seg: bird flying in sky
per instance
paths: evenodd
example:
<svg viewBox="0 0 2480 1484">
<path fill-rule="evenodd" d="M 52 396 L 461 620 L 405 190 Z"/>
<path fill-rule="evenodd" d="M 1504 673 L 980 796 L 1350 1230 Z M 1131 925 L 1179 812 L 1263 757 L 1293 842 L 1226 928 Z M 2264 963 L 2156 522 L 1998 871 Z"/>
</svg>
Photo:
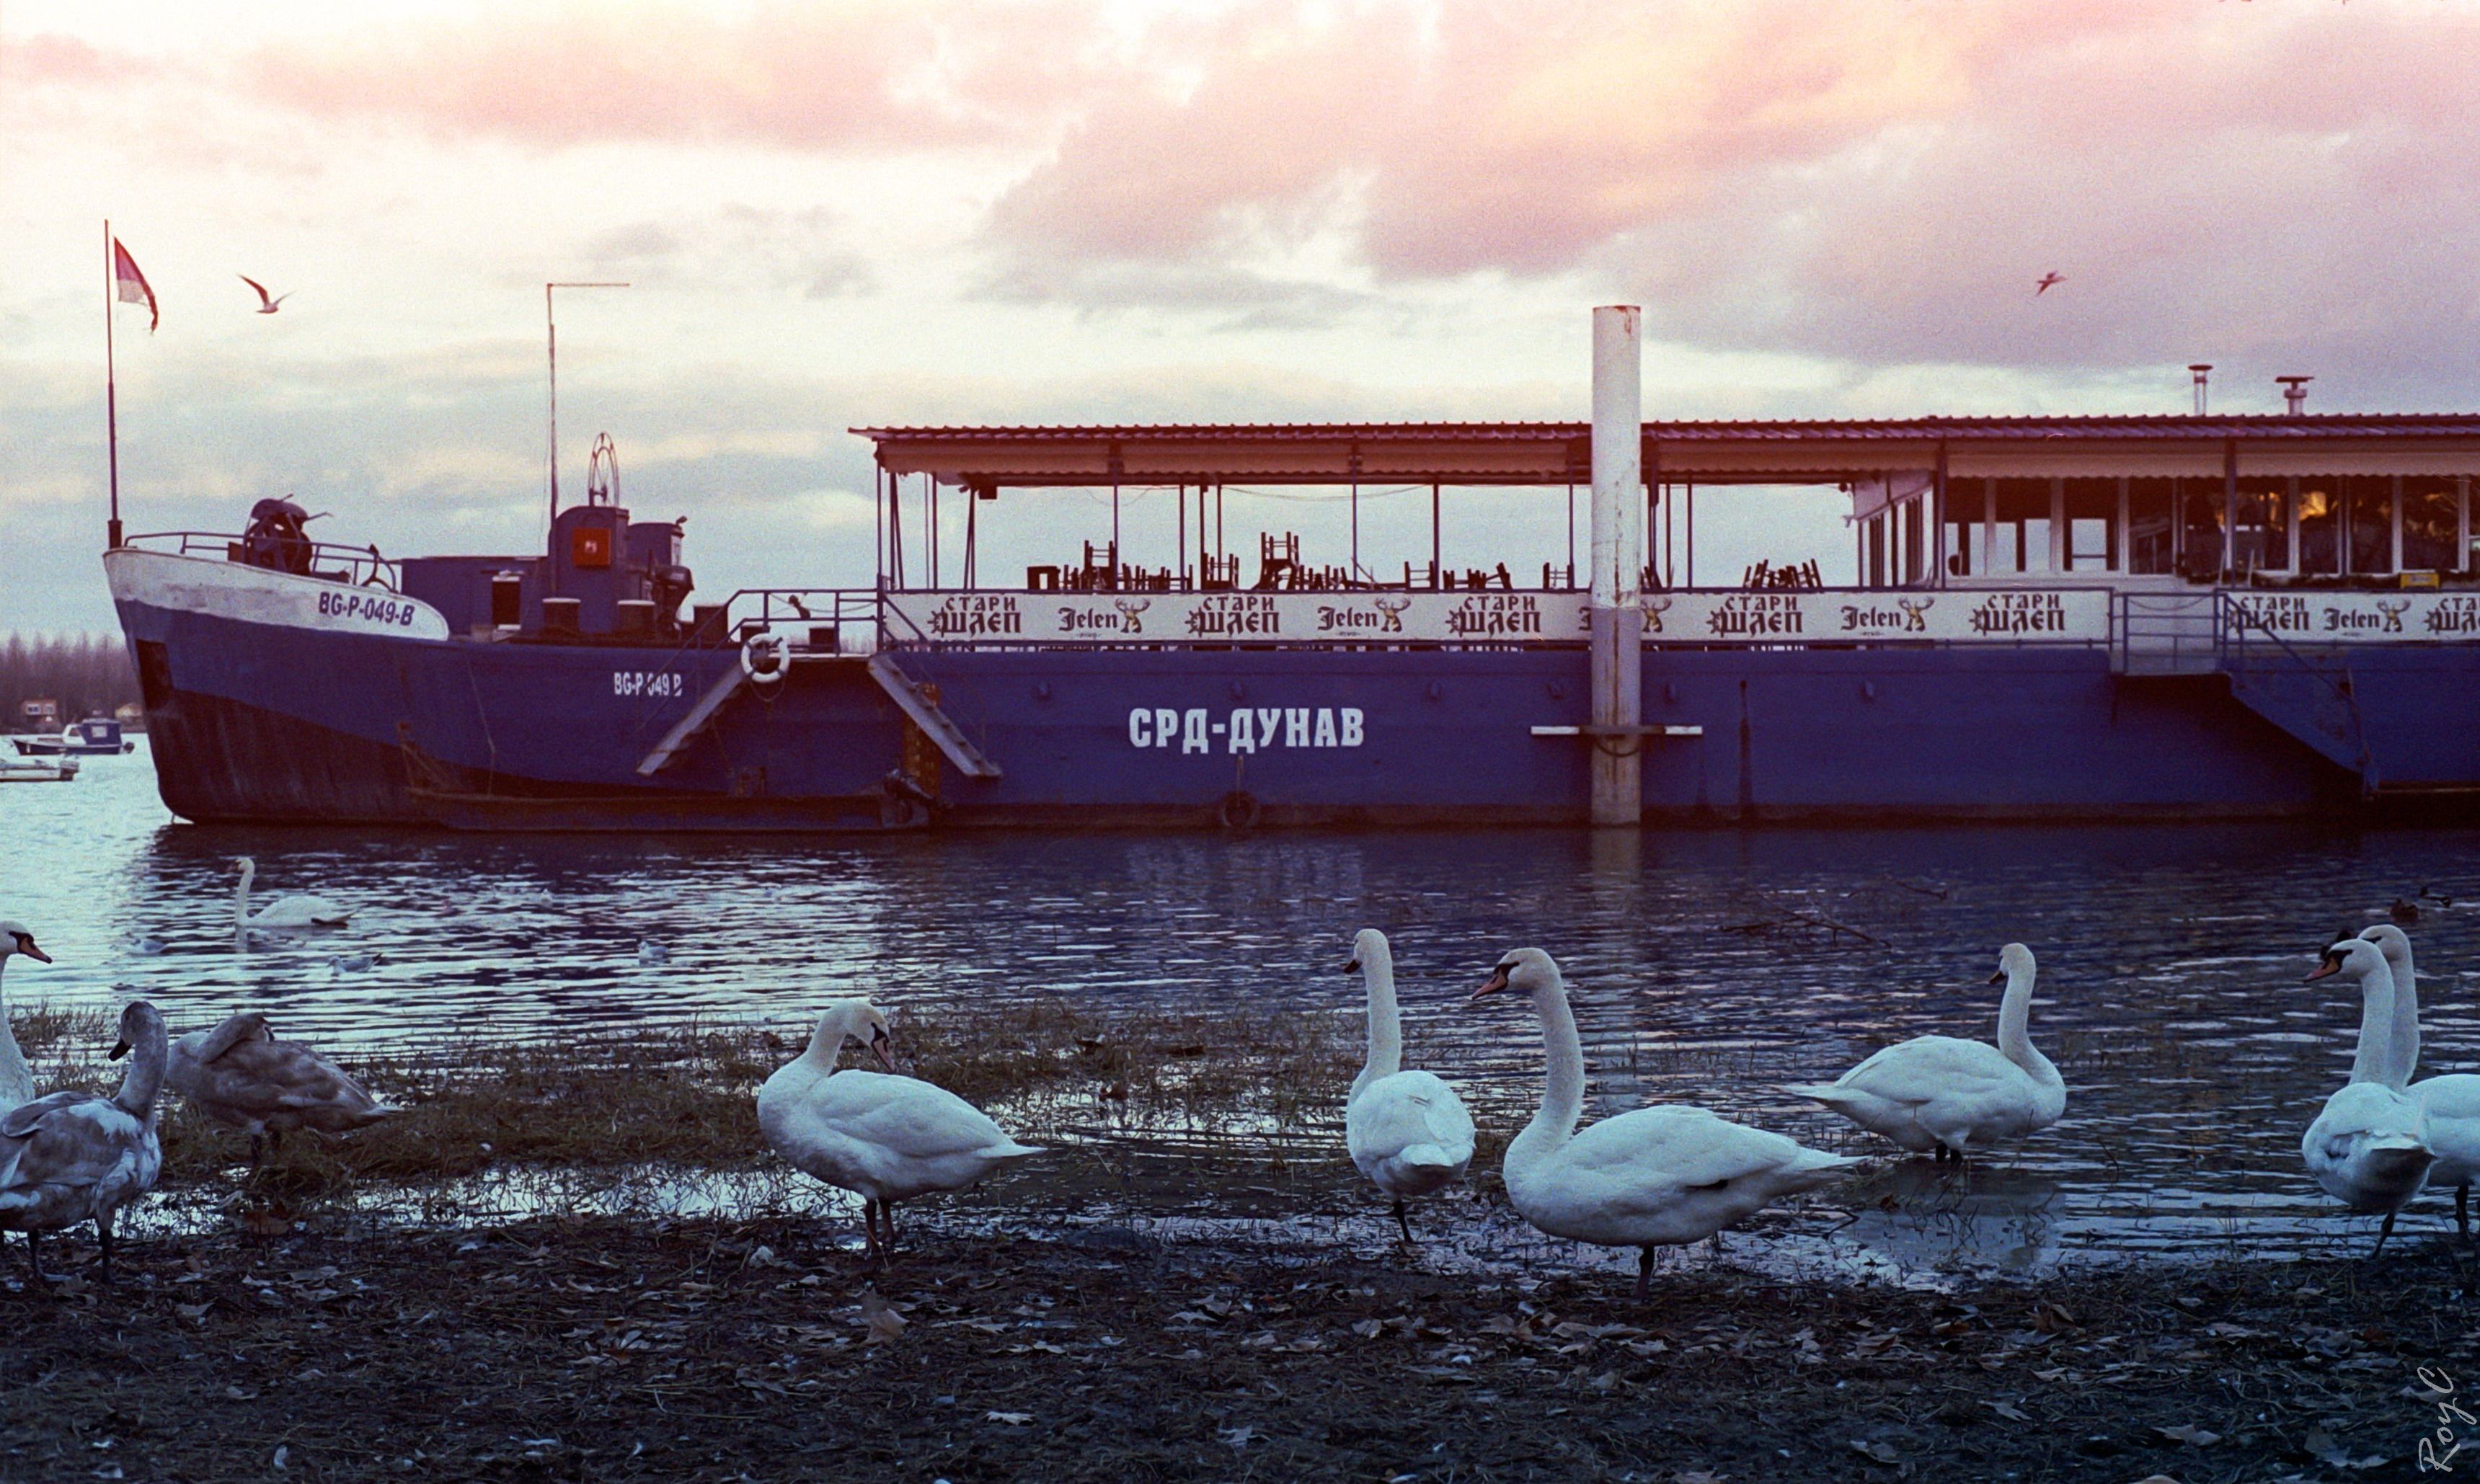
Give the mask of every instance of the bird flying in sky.
<svg viewBox="0 0 2480 1484">
<path fill-rule="evenodd" d="M 2035 292 L 2036 296 L 2045 292 L 2048 288 L 2064 281 L 2064 275 L 2053 271 L 2047 273 L 2036 281 Z"/>
<path fill-rule="evenodd" d="M 263 314 L 274 314 L 283 299 L 290 296 L 289 291 L 286 294 L 271 296 L 268 290 L 261 284 L 245 275 L 237 275 L 258 293 L 262 306 L 255 312 Z"/>
</svg>

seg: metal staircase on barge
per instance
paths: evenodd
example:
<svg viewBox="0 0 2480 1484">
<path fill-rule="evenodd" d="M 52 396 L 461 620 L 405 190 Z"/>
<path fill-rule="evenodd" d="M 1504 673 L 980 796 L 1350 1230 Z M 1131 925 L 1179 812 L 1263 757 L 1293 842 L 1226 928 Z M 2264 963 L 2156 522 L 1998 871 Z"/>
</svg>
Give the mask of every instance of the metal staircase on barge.
<svg viewBox="0 0 2480 1484">
<path fill-rule="evenodd" d="M 2225 683 L 2233 699 L 2360 780 L 2362 797 L 2373 801 L 2386 791 L 2358 702 L 2351 668 L 2338 653 L 2311 654 L 2281 638 L 2245 605 L 2223 592 L 2162 599 L 2145 595 L 2123 595 L 2118 619 L 2118 674 L 2127 679 L 2184 679 L 2191 683 Z"/>
<path fill-rule="evenodd" d="M 794 650 L 788 659 L 792 666 L 864 663 L 872 678 L 910 720 L 963 775 L 991 780 L 1001 776 L 1000 767 L 969 740 L 925 690 L 909 678 L 889 653 L 882 652 L 862 660 L 853 656 L 806 654 Z M 710 729 L 718 715 L 732 699 L 759 685 L 740 666 L 728 669 L 653 748 L 635 768 L 639 776 L 652 778 L 670 764 L 692 741 Z"/>
</svg>

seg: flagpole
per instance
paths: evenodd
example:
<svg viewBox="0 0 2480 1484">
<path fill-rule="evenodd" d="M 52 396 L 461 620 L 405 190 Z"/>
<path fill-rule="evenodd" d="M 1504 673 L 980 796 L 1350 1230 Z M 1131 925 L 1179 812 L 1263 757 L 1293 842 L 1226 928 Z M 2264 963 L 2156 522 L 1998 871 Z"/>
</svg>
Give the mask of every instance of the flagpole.
<svg viewBox="0 0 2480 1484">
<path fill-rule="evenodd" d="M 107 217 L 104 222 L 105 238 L 107 356 L 107 408 L 109 492 L 110 506 L 107 532 L 107 550 L 117 549 L 122 543 L 122 525 L 117 503 L 116 412 L 116 382 L 114 346 L 114 327 L 116 280 L 110 225 Z"/>
</svg>

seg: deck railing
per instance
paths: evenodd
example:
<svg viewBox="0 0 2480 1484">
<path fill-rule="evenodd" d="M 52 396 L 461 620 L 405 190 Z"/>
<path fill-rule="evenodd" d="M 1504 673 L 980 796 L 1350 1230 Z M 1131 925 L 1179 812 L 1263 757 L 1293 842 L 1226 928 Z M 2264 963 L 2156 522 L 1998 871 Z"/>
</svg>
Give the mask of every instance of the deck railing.
<svg viewBox="0 0 2480 1484">
<path fill-rule="evenodd" d="M 306 562 L 298 568 L 276 567 L 317 579 L 354 585 L 375 585 L 393 591 L 401 591 L 398 563 L 383 556 L 375 543 L 364 548 L 311 541 L 306 543 Z M 126 535 L 124 546 L 168 549 L 179 554 L 244 563 L 245 550 L 245 538 L 229 532 L 175 530 Z"/>
<path fill-rule="evenodd" d="M 2210 592 L 2119 592 L 2113 601 L 2114 669 L 2126 675 L 2190 675 L 2210 673 L 2221 667 L 2221 625 L 2216 595 Z"/>
</svg>

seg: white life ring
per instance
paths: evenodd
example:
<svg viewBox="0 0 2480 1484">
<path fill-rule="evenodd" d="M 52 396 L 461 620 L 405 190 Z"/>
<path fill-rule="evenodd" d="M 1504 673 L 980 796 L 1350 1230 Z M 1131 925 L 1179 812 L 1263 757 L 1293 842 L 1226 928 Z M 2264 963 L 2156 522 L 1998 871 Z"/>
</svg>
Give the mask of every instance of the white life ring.
<svg viewBox="0 0 2480 1484">
<path fill-rule="evenodd" d="M 739 659 L 744 675 L 753 682 L 762 686 L 781 682 L 788 671 L 790 660 L 788 640 L 770 631 L 760 631 L 747 636 L 742 643 Z"/>
</svg>

